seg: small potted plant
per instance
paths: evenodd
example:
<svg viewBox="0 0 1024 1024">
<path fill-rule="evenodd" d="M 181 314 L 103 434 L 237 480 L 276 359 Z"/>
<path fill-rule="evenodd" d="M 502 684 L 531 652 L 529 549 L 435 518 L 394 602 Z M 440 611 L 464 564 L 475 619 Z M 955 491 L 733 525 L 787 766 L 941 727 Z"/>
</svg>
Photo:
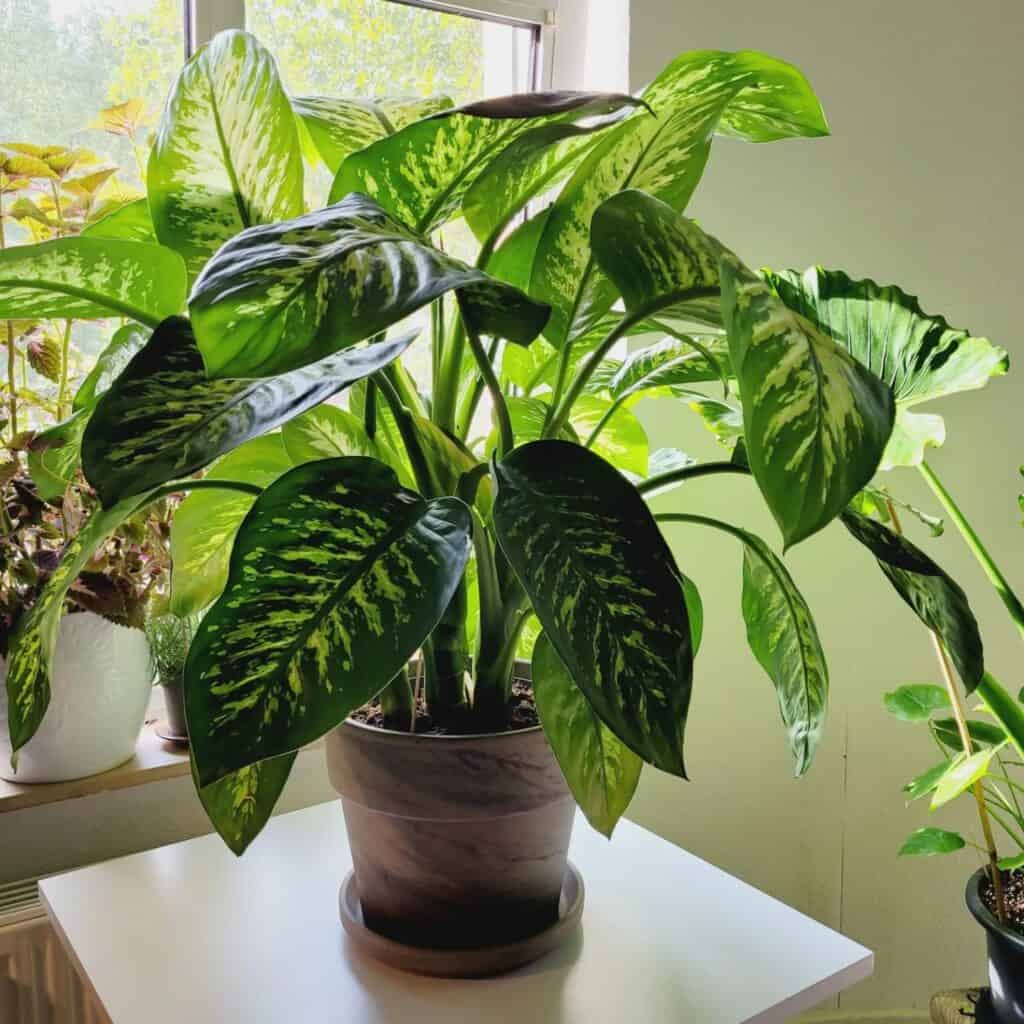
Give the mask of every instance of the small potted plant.
<svg viewBox="0 0 1024 1024">
<path fill-rule="evenodd" d="M 179 616 L 170 611 L 163 614 L 151 614 L 146 623 L 146 632 L 149 642 L 156 674 L 156 681 L 163 689 L 166 719 L 157 727 L 158 734 L 168 741 L 183 745 L 188 743 L 187 725 L 184 704 L 184 671 L 188 653 L 198 622 L 194 616 Z"/>
</svg>

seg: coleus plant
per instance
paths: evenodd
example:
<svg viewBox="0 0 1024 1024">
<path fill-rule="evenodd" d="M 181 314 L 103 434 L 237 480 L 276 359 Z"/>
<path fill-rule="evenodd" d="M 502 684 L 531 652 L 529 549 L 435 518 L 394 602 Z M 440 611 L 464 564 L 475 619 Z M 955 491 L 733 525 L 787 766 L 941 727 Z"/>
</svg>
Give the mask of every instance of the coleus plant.
<svg viewBox="0 0 1024 1024">
<path fill-rule="evenodd" d="M 609 834 L 633 795 L 643 761 L 683 777 L 683 737 L 702 622 L 700 595 L 675 560 L 646 501 L 666 488 L 715 472 L 750 473 L 790 546 L 848 514 L 884 458 L 898 409 L 891 388 L 862 353 L 681 214 L 701 176 L 715 133 L 758 142 L 826 133 L 819 103 L 799 70 L 759 52 L 682 54 L 639 96 L 541 92 L 451 108 L 446 102 L 288 97 L 269 54 L 248 34 L 224 32 L 186 64 L 168 101 L 149 160 L 147 198 L 106 218 L 91 237 L 25 248 L 0 258 L 0 317 L 124 315 L 138 325 L 104 356 L 118 372 L 81 415 L 81 466 L 105 505 L 77 537 L 14 641 L 7 679 L 13 748 L 25 744 L 43 717 L 60 597 L 98 542 L 126 516 L 169 493 L 189 490 L 172 527 L 172 609 L 183 616 L 209 606 L 188 656 L 185 685 L 195 780 L 212 822 L 239 853 L 266 822 L 298 751 L 375 696 L 396 721 L 411 714 L 414 698 L 405 666 L 420 651 L 430 713 L 500 730 L 507 711 L 515 656 L 537 622 L 532 681 L 542 723 L 574 794 L 593 825 Z M 721 520 L 681 514 L 670 517 L 732 534 L 744 548 L 743 609 L 751 648 L 775 685 L 798 774 L 809 767 L 824 723 L 829 681 L 810 610 L 780 558 L 764 540 Z M 696 406 L 734 449 L 729 459 L 700 465 L 674 449 L 651 453 L 630 405 L 643 395 L 669 395 Z M 430 374 L 421 389 L 402 361 L 416 334 L 406 321 L 421 310 L 428 327 Z M 333 176 L 325 207 L 307 210 L 306 156 Z M 447 251 L 463 220 L 479 243 L 471 262 Z M 618 360 L 618 343 L 655 332 L 665 338 Z M 474 436 L 483 394 L 491 399 L 493 430 Z M 721 401 L 692 390 L 711 381 L 725 388 Z"/>
</svg>

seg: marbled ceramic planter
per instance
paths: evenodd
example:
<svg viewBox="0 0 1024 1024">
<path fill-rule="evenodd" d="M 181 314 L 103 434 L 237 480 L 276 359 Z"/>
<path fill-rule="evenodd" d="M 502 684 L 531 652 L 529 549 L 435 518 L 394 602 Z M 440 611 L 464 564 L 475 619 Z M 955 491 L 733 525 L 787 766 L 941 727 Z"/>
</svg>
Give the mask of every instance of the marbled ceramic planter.
<svg viewBox="0 0 1024 1024">
<path fill-rule="evenodd" d="M 20 751 L 17 773 L 11 770 L 5 682 L 7 669 L 0 659 L 0 778 L 20 783 L 59 782 L 104 772 L 132 758 L 150 698 L 153 673 L 148 642 L 142 631 L 119 626 L 88 611 L 62 616 L 51 673 L 51 700 L 37 733 Z"/>
<path fill-rule="evenodd" d="M 998 1024 L 1024 1024 L 1024 935 L 1003 926 L 989 910 L 981 896 L 980 886 L 986 875 L 985 869 L 981 869 L 969 879 L 966 892 L 966 900 L 969 910 L 986 931 L 988 950 L 988 970 L 991 989 L 992 1009 Z"/>
<path fill-rule="evenodd" d="M 464 736 L 432 736 L 391 732 L 348 721 L 327 736 L 327 763 L 331 783 L 341 796 L 354 865 L 355 879 L 365 925 L 380 935 L 415 947 L 465 950 L 514 943 L 556 924 L 575 805 L 540 726 L 513 732 Z"/>
</svg>

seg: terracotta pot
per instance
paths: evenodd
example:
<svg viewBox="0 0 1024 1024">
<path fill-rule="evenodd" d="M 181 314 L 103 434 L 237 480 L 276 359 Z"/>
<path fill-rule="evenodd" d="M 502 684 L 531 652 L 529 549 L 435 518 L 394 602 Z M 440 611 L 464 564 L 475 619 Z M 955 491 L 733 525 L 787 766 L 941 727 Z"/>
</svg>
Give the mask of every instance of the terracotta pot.
<svg viewBox="0 0 1024 1024">
<path fill-rule="evenodd" d="M 51 699 L 38 731 L 19 753 L 18 772 L 11 770 L 5 683 L 6 667 L 0 658 L 0 778 L 19 783 L 46 783 L 63 781 L 105 772 L 132 758 L 151 695 L 153 674 L 148 643 L 143 631 L 116 625 L 88 611 L 64 615 L 60 622 L 51 673 Z"/>
<path fill-rule="evenodd" d="M 470 949 L 516 942 L 556 923 L 575 805 L 540 727 L 506 733 L 463 736 L 427 736 L 386 731 L 349 721 L 328 735 L 326 749 L 330 781 L 341 797 L 353 859 L 356 885 L 365 925 L 382 936 L 410 945 L 441 949 Z"/>
<path fill-rule="evenodd" d="M 988 948 L 988 970 L 991 989 L 992 1009 L 999 1024 L 1024 1024 L 1024 934 L 1003 926 L 982 901 L 980 886 L 987 873 L 982 868 L 969 879 L 966 891 L 966 900 L 969 910 L 986 931 Z"/>
</svg>

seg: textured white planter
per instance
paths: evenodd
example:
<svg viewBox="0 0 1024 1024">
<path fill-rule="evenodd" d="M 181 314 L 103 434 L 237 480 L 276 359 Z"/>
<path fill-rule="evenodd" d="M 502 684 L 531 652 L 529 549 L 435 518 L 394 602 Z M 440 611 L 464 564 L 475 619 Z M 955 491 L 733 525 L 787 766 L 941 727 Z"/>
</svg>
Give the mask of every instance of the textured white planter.
<svg viewBox="0 0 1024 1024">
<path fill-rule="evenodd" d="M 0 778 L 19 783 L 59 782 L 106 771 L 132 758 L 151 694 L 152 671 L 148 641 L 142 631 L 116 625 L 90 612 L 65 614 L 60 623 L 51 681 L 51 700 L 40 727 L 31 741 L 20 750 L 17 773 L 11 772 L 6 690 L 6 664 L 0 661 Z"/>
</svg>

